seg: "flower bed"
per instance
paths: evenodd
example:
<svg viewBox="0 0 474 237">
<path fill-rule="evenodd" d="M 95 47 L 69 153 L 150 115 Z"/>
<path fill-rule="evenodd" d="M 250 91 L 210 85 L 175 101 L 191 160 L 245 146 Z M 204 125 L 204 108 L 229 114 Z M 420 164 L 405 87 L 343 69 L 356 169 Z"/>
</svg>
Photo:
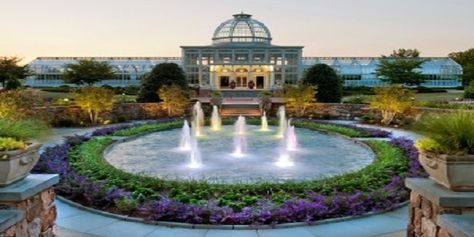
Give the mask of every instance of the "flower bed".
<svg viewBox="0 0 474 237">
<path fill-rule="evenodd" d="M 426 176 L 417 160 L 417 151 L 410 140 L 402 138 L 392 139 L 390 143 L 381 141 L 368 141 L 367 144 L 375 151 L 376 159 L 372 164 L 356 172 L 321 180 L 307 181 L 290 181 L 282 183 L 263 182 L 250 184 L 218 184 L 201 181 L 181 181 L 165 180 L 126 173 L 111 166 L 103 160 L 102 155 L 105 148 L 114 141 L 106 135 L 127 136 L 181 127 L 182 121 L 167 122 L 129 127 L 114 127 L 94 133 L 90 136 L 78 136 L 68 137 L 65 144 L 49 148 L 42 154 L 39 164 L 35 168 L 35 172 L 48 173 L 59 173 L 62 181 L 56 188 L 58 194 L 75 201 L 95 208 L 118 213 L 147 218 L 158 221 L 169 221 L 202 224 L 247 224 L 256 225 L 298 222 L 312 222 L 322 219 L 337 217 L 359 215 L 371 211 L 392 209 L 408 198 L 408 194 L 402 182 L 405 177 Z M 310 128 L 315 125 L 319 131 L 324 128 L 309 121 L 301 122 L 295 121 L 296 126 Z M 354 129 L 343 127 L 349 131 L 355 136 Z"/>
</svg>

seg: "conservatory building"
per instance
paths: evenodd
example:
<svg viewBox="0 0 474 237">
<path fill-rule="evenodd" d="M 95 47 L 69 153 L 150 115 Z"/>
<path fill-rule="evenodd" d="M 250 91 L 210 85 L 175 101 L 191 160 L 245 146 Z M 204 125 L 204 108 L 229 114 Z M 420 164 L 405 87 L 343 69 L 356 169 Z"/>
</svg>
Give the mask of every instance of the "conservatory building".
<svg viewBox="0 0 474 237">
<path fill-rule="evenodd" d="M 175 63 L 181 66 L 190 85 L 209 90 L 235 91 L 268 90 L 279 88 L 284 84 L 295 84 L 301 79 L 306 69 L 315 64 L 326 64 L 332 67 L 344 81 L 344 86 L 378 86 L 384 84 L 375 74 L 380 57 L 303 57 L 303 46 L 280 46 L 272 44 L 272 36 L 268 27 L 248 14 L 240 13 L 225 21 L 216 28 L 212 37 L 212 44 L 201 46 L 181 46 L 182 53 L 181 57 L 39 57 L 28 64 L 34 75 L 27 78 L 26 84 L 34 87 L 63 85 L 62 76 L 65 66 L 83 59 L 88 59 L 107 62 L 116 70 L 116 79 L 102 81 L 96 85 L 124 86 L 139 85 L 141 79 L 158 64 L 169 62 Z M 451 59 L 446 57 L 426 58 L 419 71 L 427 78 L 423 86 L 432 87 L 456 87 L 462 85 L 459 79 L 462 72 L 461 66 Z"/>
</svg>

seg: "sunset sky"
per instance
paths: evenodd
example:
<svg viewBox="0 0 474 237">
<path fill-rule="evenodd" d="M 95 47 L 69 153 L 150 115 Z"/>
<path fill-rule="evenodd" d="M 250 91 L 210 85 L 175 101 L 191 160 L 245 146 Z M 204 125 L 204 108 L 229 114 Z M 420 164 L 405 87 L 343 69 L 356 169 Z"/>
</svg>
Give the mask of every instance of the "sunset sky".
<svg viewBox="0 0 474 237">
<path fill-rule="evenodd" d="M 422 52 L 422 56 L 445 56 L 450 52 L 463 50 L 474 47 L 474 0 L 285 0 L 137 0 L 0 0 L 0 56 L 18 56 L 24 58 L 25 64 L 37 56 L 181 56 L 180 45 L 210 45 L 213 31 L 223 21 L 242 11 L 265 23 L 269 27 L 276 45 L 304 45 L 304 56 L 377 56 L 390 53 L 394 48 L 417 48 Z"/>
</svg>

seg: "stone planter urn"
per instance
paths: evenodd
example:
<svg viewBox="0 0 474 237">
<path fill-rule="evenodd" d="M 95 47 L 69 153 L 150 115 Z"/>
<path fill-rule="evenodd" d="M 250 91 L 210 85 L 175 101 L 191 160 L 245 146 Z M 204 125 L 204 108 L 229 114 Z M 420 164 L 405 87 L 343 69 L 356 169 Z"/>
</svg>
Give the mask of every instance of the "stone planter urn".
<svg viewBox="0 0 474 237">
<path fill-rule="evenodd" d="M 29 173 L 37 163 L 39 159 L 39 150 L 42 145 L 38 143 L 29 143 L 26 148 L 22 149 L 15 150 L 9 151 L 0 151 L 0 186 L 6 186 L 20 180 L 24 179 Z"/>
<path fill-rule="evenodd" d="M 439 184 L 440 184 L 453 191 L 464 192 L 470 192 L 474 191 L 474 155 L 456 155 L 438 154 L 427 152 L 420 152 L 419 159 L 422 165 L 429 175 L 432 180 Z"/>
</svg>

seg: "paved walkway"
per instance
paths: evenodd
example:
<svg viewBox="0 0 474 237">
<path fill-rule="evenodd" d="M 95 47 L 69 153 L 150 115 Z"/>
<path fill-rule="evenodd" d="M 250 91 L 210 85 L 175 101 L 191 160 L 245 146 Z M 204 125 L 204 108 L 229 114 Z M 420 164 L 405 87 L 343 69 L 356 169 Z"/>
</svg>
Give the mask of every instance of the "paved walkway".
<svg viewBox="0 0 474 237">
<path fill-rule="evenodd" d="M 151 237 L 165 236 L 176 237 L 211 237 L 215 236 L 238 237 L 278 237 L 282 236 L 315 237 L 369 237 L 373 236 L 388 237 L 398 237 L 405 236 L 408 215 L 407 206 L 391 212 L 339 222 L 311 226 L 276 229 L 252 230 L 234 230 L 200 229 L 173 228 L 133 222 L 129 222 L 88 212 L 69 205 L 56 199 L 58 232 L 60 237 L 91 237 L 104 236 L 109 237 L 140 237 L 144 236 Z M 54 129 L 54 134 L 44 143 L 51 145 L 61 142 L 63 136 L 86 133 L 91 131 L 95 128 L 87 128 L 83 129 Z M 398 130 L 394 132 L 394 136 L 408 136 L 414 138 L 420 137 L 414 133 Z"/>
</svg>

